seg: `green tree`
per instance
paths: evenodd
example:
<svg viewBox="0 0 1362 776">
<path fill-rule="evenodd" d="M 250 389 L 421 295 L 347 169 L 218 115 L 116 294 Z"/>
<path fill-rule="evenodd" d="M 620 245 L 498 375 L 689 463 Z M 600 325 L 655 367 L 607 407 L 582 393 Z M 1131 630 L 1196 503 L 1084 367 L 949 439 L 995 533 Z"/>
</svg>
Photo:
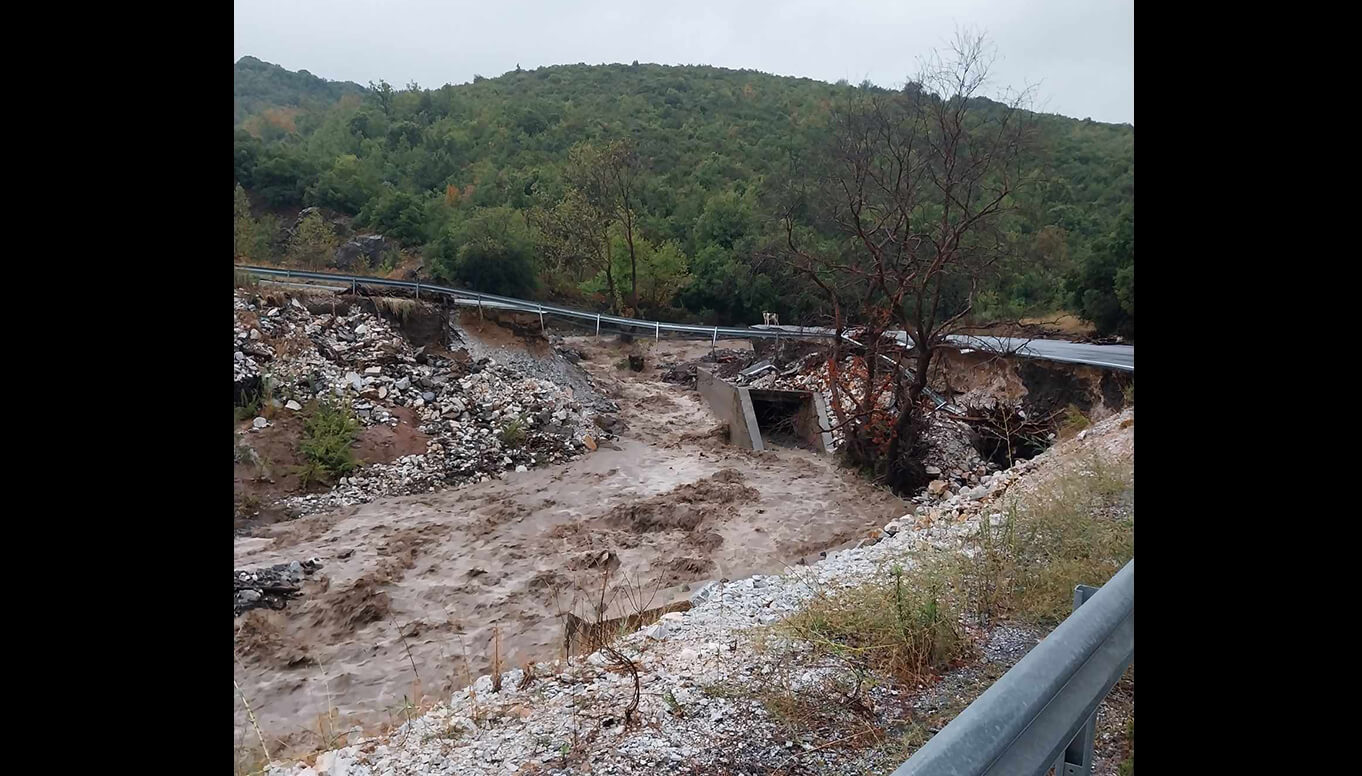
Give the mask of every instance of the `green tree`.
<svg viewBox="0 0 1362 776">
<path fill-rule="evenodd" d="M 1068 282 L 1073 302 L 1084 317 L 1093 323 L 1101 334 L 1117 333 L 1132 338 L 1134 334 L 1133 305 L 1134 231 L 1133 226 L 1133 205 L 1123 208 L 1112 231 L 1103 239 L 1098 241 Z"/>
<path fill-rule="evenodd" d="M 331 225 L 325 221 L 319 213 L 314 211 L 306 216 L 296 228 L 288 243 L 288 258 L 292 261 L 308 267 L 319 268 L 327 265 L 333 258 L 339 242 Z"/>
<path fill-rule="evenodd" d="M 357 214 L 379 189 L 377 178 L 355 154 L 344 154 L 336 158 L 331 168 L 320 175 L 316 182 L 309 190 L 308 198 L 312 203 L 350 214 Z"/>
<path fill-rule="evenodd" d="M 691 280 L 688 273 L 689 261 L 676 241 L 666 241 L 657 247 L 646 243 L 642 258 L 638 265 L 639 278 L 643 291 L 640 299 L 647 309 L 659 312 L 671 306 L 677 294 Z"/>
<path fill-rule="evenodd" d="M 529 297 L 537 286 L 534 262 L 534 240 L 522 214 L 509 208 L 480 208 L 466 221 L 450 228 L 434 242 L 429 253 L 432 271 L 439 277 L 454 280 L 471 289 L 504 296 Z"/>
<path fill-rule="evenodd" d="M 395 92 L 392 86 L 385 81 L 381 79 L 377 84 L 371 81 L 369 83 L 369 88 L 370 92 L 379 106 L 385 117 L 392 118 L 393 105 Z"/>
<path fill-rule="evenodd" d="M 635 313 L 638 309 L 638 261 L 637 242 L 639 238 L 641 197 L 641 164 L 634 144 L 630 141 L 614 140 L 599 146 L 587 144 L 575 148 L 569 174 L 593 209 L 610 215 L 611 222 L 620 226 L 624 239 L 624 247 L 629 258 L 629 275 L 631 286 L 630 306 Z"/>
<path fill-rule="evenodd" d="M 1134 267 L 1133 263 L 1117 271 L 1115 278 L 1115 292 L 1122 309 L 1133 322 L 1134 311 L 1133 307 L 1134 295 Z"/>
<path fill-rule="evenodd" d="M 551 209 L 539 208 L 532 212 L 531 219 L 539 233 L 539 248 L 550 272 L 557 276 L 565 276 L 579 284 L 594 278 L 597 273 L 604 273 L 605 293 L 611 313 L 618 313 L 618 298 L 612 256 L 610 228 L 614 221 L 612 212 L 602 209 L 588 199 L 581 189 L 571 188 Z"/>
<path fill-rule="evenodd" d="M 631 162 L 626 146 L 616 143 L 600 146 L 590 143 L 581 143 L 570 149 L 564 175 L 569 188 L 551 210 L 541 210 L 535 218 L 546 255 L 557 267 L 572 271 L 580 281 L 603 273 L 611 311 L 618 314 L 620 302 L 615 278 L 624 276 L 616 269 L 611 234 L 613 226 L 619 223 L 626 232 L 625 249 L 630 257 L 629 278 L 635 278 L 636 251 L 634 247 L 634 234 L 637 227 L 637 215 L 632 208 L 637 195 L 632 175 L 618 168 Z M 632 283 L 634 303 L 637 307 L 637 284 Z"/>
<path fill-rule="evenodd" d="M 250 255 L 256 244 L 256 224 L 251 212 L 248 198 L 245 191 L 241 185 L 237 184 L 234 190 L 234 258 L 257 258 Z"/>
<path fill-rule="evenodd" d="M 423 201 L 415 195 L 395 187 L 388 186 L 368 202 L 357 218 L 357 222 L 382 233 L 405 244 L 418 244 L 424 241 L 427 218 Z"/>
</svg>

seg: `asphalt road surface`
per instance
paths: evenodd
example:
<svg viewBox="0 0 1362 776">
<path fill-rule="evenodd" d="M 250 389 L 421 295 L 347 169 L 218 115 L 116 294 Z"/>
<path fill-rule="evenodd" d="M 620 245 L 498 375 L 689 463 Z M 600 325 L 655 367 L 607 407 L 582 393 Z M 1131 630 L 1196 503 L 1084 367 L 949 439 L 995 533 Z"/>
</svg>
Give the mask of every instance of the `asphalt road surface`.
<svg viewBox="0 0 1362 776">
<path fill-rule="evenodd" d="M 1021 356 L 1061 362 L 1085 364 L 1134 372 L 1134 345 L 1094 345 L 1060 340 L 1011 338 L 987 336 L 955 335 L 948 339 L 961 346 L 962 350 L 973 349 L 1016 354 Z M 778 329 L 795 334 L 803 333 L 829 336 L 833 333 L 831 329 L 822 327 L 802 327 L 786 325 L 759 325 L 752 328 L 765 329 Z M 904 332 L 892 332 L 906 347 L 912 343 Z"/>
</svg>

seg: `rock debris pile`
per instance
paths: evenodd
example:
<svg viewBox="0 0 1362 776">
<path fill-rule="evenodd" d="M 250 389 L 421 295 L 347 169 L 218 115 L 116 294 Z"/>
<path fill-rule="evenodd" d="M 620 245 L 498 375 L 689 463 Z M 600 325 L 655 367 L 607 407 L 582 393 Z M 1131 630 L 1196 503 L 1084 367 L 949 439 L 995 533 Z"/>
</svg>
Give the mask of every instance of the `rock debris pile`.
<svg viewBox="0 0 1362 776">
<path fill-rule="evenodd" d="M 234 616 L 238 616 L 249 610 L 257 608 L 284 609 L 288 600 L 300 596 L 304 579 L 321 567 L 320 561 L 315 558 L 300 562 L 296 561 L 260 569 L 234 571 Z"/>
<path fill-rule="evenodd" d="M 610 418 L 597 418 L 598 411 L 611 409 L 592 396 L 588 409 L 569 386 L 531 375 L 487 357 L 475 359 L 462 348 L 446 356 L 415 348 L 386 320 L 354 303 L 345 314 L 313 313 L 297 298 L 264 297 L 237 289 L 234 293 L 234 393 L 239 407 L 254 397 L 286 413 L 305 412 L 309 402 L 329 397 L 347 404 L 363 427 L 383 424 L 396 428 L 404 415 L 414 416 L 418 431 L 429 437 L 425 453 L 405 456 L 394 461 L 362 466 L 327 493 L 292 497 L 286 505 L 301 513 L 367 502 L 379 496 L 424 492 L 574 458 L 607 437 Z M 270 424 L 257 417 L 249 429 L 257 432 Z"/>
</svg>

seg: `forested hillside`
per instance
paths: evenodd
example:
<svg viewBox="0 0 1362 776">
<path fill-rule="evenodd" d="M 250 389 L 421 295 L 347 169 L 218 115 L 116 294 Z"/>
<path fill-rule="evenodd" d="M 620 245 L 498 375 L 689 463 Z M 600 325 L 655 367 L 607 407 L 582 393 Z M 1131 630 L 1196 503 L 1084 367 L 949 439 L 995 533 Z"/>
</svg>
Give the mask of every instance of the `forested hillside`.
<svg viewBox="0 0 1362 776">
<path fill-rule="evenodd" d="M 362 95 L 365 88 L 351 82 L 331 81 L 317 77 L 305 70 L 296 72 L 247 56 L 238 61 L 234 67 L 234 122 L 239 125 L 246 119 L 255 116 L 258 120 L 250 126 L 257 136 L 263 134 L 270 123 L 264 114 L 272 109 L 271 116 L 280 117 L 305 110 L 325 109 L 346 95 Z"/>
<path fill-rule="evenodd" d="M 777 256 L 781 234 L 774 206 L 777 191 L 796 181 L 821 153 L 836 105 L 861 94 L 886 90 L 703 66 L 617 65 L 548 67 L 434 89 L 329 82 L 246 57 L 234 66 L 235 256 L 250 261 L 292 261 L 324 266 L 347 231 L 381 233 L 394 244 L 365 269 L 384 272 L 419 257 L 428 275 L 504 293 L 558 298 L 602 309 L 742 324 L 758 321 L 762 310 L 779 310 L 783 320 L 811 322 L 827 313 Z M 978 291 L 975 319 L 1074 311 L 1109 331 L 1133 335 L 1133 127 L 1036 115 L 1037 141 L 1025 157 L 1029 183 L 1010 199 L 1005 269 Z M 315 206 L 320 210 L 293 228 L 298 210 Z"/>
</svg>

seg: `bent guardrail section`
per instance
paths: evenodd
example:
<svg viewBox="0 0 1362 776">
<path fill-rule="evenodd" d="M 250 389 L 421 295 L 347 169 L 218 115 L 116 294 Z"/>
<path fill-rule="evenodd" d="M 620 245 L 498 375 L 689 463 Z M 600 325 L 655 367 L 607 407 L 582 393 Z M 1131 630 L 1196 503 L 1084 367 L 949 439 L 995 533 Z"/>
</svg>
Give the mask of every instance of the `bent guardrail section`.
<svg viewBox="0 0 1362 776">
<path fill-rule="evenodd" d="M 1075 592 L 1075 611 L 1047 637 L 891 775 L 900 776 L 1043 776 L 1054 766 L 1057 776 L 1077 776 L 1091 772 L 1096 709 L 1133 660 L 1133 559 L 1099 590 L 1081 585 Z"/>
</svg>

